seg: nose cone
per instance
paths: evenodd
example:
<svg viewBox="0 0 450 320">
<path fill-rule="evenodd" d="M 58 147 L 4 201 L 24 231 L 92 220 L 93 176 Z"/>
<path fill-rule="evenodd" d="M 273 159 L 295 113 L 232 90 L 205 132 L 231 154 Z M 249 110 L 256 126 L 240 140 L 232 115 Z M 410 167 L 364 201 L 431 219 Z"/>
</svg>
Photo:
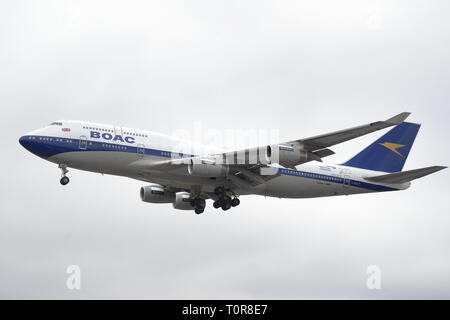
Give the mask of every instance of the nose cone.
<svg viewBox="0 0 450 320">
<path fill-rule="evenodd" d="M 26 144 L 26 140 L 25 136 L 21 136 L 19 139 L 19 143 L 25 148 L 27 149 Z"/>
<path fill-rule="evenodd" d="M 45 159 L 49 157 L 51 154 L 50 150 L 52 146 L 50 146 L 43 141 L 38 139 L 38 137 L 31 135 L 25 135 L 19 138 L 19 143 L 26 149 L 32 153 L 40 157 Z"/>
<path fill-rule="evenodd" d="M 38 146 L 38 143 L 32 136 L 26 135 L 20 137 L 19 142 L 24 148 L 33 153 L 35 153 L 36 150 Z"/>
</svg>

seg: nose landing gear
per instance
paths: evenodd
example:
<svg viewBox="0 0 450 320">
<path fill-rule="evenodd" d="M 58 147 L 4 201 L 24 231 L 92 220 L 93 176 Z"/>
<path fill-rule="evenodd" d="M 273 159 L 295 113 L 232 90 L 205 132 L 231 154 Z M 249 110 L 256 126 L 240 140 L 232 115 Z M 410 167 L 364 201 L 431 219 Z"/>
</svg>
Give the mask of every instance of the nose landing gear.
<svg viewBox="0 0 450 320">
<path fill-rule="evenodd" d="M 60 181 L 61 185 L 67 185 L 69 183 L 70 179 L 66 175 L 69 171 L 67 170 L 67 166 L 64 164 L 60 164 L 59 167 L 60 168 L 62 172 Z"/>
</svg>

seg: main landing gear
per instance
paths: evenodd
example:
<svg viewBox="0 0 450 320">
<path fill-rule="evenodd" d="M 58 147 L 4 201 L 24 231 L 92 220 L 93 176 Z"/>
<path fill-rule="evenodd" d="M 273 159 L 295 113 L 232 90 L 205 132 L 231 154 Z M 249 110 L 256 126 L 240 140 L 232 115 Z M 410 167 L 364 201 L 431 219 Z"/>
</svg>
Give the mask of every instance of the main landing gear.
<svg viewBox="0 0 450 320">
<path fill-rule="evenodd" d="M 217 200 L 213 202 L 213 207 L 217 209 L 217 208 L 221 208 L 225 211 L 229 210 L 231 207 L 235 207 L 239 205 L 240 201 L 232 191 L 226 189 L 222 186 L 218 186 L 220 187 L 215 188 L 214 192 L 216 196 Z M 192 206 L 196 214 L 200 214 L 204 212 L 206 204 L 204 199 L 198 198 L 194 198 L 190 200 L 191 207 Z"/>
<path fill-rule="evenodd" d="M 228 195 L 224 187 L 222 186 L 218 186 L 220 187 L 215 188 L 214 193 L 217 195 L 218 199 L 213 203 L 213 207 L 217 209 L 218 208 L 222 208 L 222 210 L 226 211 L 230 209 L 231 207 L 235 207 L 239 205 L 240 204 L 240 200 L 234 195 L 232 197 Z"/>
<path fill-rule="evenodd" d="M 206 204 L 205 200 L 200 198 L 194 198 L 196 199 L 192 199 L 191 202 L 192 207 L 194 207 L 194 210 L 196 214 L 200 214 L 204 212 Z"/>
<path fill-rule="evenodd" d="M 61 177 L 60 181 L 61 185 L 67 185 L 69 183 L 70 179 L 65 175 L 68 173 L 67 166 L 63 164 L 60 164 L 59 167 L 62 171 Z"/>
</svg>

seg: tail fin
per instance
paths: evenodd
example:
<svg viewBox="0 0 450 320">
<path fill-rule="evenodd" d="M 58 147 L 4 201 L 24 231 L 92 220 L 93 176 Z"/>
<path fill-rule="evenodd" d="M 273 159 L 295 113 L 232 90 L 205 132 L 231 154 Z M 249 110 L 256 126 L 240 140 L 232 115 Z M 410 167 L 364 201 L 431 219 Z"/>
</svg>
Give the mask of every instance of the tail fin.
<svg viewBox="0 0 450 320">
<path fill-rule="evenodd" d="M 385 172 L 398 172 L 402 170 L 411 148 L 420 127 L 420 125 L 418 124 L 403 122 L 392 129 L 376 141 L 360 152 L 355 156 L 342 165 L 347 166 Z"/>
</svg>

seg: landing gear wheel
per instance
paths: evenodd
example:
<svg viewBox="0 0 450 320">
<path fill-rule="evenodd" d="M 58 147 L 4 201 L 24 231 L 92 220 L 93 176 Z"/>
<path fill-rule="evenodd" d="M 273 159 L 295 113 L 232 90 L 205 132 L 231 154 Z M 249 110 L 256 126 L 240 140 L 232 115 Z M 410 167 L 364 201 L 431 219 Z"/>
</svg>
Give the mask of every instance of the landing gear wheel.
<svg viewBox="0 0 450 320">
<path fill-rule="evenodd" d="M 68 184 L 70 180 L 69 179 L 66 175 L 69 171 L 67 169 L 67 165 L 65 164 L 59 164 L 58 166 L 61 170 L 62 172 L 60 181 L 61 185 L 66 185 Z"/>
<path fill-rule="evenodd" d="M 66 176 L 65 176 L 61 178 L 60 181 L 61 185 L 67 185 L 69 183 L 70 179 Z"/>
<path fill-rule="evenodd" d="M 233 198 L 231 201 L 231 206 L 234 207 L 238 206 L 240 204 L 240 200 L 237 198 Z"/>
<path fill-rule="evenodd" d="M 195 207 L 195 212 L 196 214 L 200 214 L 203 213 L 205 208 L 201 206 L 197 206 L 199 207 Z"/>
<path fill-rule="evenodd" d="M 222 204 L 220 200 L 218 200 L 213 203 L 213 207 L 217 209 L 217 208 L 221 207 Z"/>
<path fill-rule="evenodd" d="M 225 211 L 230 209 L 232 205 L 231 203 L 232 201 L 230 197 L 228 196 L 226 196 L 221 199 L 222 209 L 223 210 Z"/>
<path fill-rule="evenodd" d="M 231 207 L 231 203 L 227 202 L 226 203 L 222 205 L 222 210 L 223 210 L 225 211 L 230 209 Z"/>
</svg>

